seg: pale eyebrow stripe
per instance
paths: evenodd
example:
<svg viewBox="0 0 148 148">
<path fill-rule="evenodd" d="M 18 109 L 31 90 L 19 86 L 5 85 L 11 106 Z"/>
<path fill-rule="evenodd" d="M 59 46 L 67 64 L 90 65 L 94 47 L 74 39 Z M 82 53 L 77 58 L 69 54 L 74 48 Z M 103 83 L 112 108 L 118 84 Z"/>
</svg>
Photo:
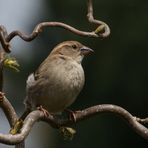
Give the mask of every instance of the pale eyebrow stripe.
<svg viewBox="0 0 148 148">
<path fill-rule="evenodd" d="M 66 45 L 70 45 L 66 43 L 64 44 L 59 45 L 55 48 L 59 47 L 57 48 L 61 48 Z"/>
</svg>

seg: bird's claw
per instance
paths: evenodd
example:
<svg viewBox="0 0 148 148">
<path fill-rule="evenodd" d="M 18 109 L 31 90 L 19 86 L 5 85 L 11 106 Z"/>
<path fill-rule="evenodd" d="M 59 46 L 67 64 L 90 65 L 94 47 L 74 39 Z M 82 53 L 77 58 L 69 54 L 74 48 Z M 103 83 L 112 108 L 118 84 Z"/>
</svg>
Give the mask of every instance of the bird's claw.
<svg viewBox="0 0 148 148">
<path fill-rule="evenodd" d="M 73 111 L 69 109 L 64 109 L 66 110 L 64 111 L 69 113 L 69 119 L 75 122 L 76 122 L 76 115 L 74 114 L 78 111 Z"/>
<path fill-rule="evenodd" d="M 49 113 L 45 108 L 44 110 L 43 105 L 42 107 L 41 105 L 36 108 L 41 111 L 42 111 L 45 117 L 49 117 Z"/>
</svg>

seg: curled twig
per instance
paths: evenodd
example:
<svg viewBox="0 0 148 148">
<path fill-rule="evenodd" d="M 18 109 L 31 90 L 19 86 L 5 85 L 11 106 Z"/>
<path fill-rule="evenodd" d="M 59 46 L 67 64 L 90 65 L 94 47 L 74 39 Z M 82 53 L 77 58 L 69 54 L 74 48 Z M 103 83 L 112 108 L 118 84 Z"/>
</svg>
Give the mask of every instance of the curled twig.
<svg viewBox="0 0 148 148">
<path fill-rule="evenodd" d="M 92 0 L 88 0 L 88 12 L 87 17 L 89 22 L 94 24 L 98 26 L 97 27 L 94 31 L 88 32 L 79 30 L 71 26 L 61 22 L 43 22 L 37 25 L 31 34 L 28 34 L 28 35 L 18 30 L 12 31 L 9 35 L 7 32 L 6 28 L 4 26 L 0 25 L 0 41 L 2 45 L 3 49 L 4 47 L 5 52 L 10 52 L 10 46 L 9 42 L 16 36 L 18 36 L 25 41 L 31 41 L 36 38 L 45 27 L 60 27 L 72 32 L 72 33 L 76 34 L 80 36 L 91 37 L 100 37 L 104 38 L 110 35 L 110 30 L 109 26 L 105 23 L 99 20 L 94 19 L 93 15 L 93 11 Z"/>
<path fill-rule="evenodd" d="M 88 0 L 88 12 L 87 17 L 89 22 L 97 25 L 100 27 L 100 26 L 104 26 L 104 28 L 100 31 L 99 32 L 99 36 L 104 38 L 105 37 L 109 36 L 110 34 L 110 29 L 108 25 L 102 21 L 94 19 L 93 12 L 93 7 L 92 0 Z M 95 32 L 98 30 L 97 28 Z M 102 31 L 103 30 L 105 31 Z"/>
<path fill-rule="evenodd" d="M 70 31 L 78 35 L 83 36 L 94 37 L 98 37 L 98 36 L 94 31 L 90 32 L 81 31 L 71 26 L 64 23 L 58 22 L 43 22 L 39 24 L 38 24 L 30 35 L 26 35 L 26 34 L 21 32 L 17 30 L 12 32 L 7 36 L 6 41 L 9 42 L 16 36 L 18 36 L 22 38 L 23 40 L 27 41 L 31 41 L 38 36 L 41 31 L 42 33 L 43 28 L 48 27 L 60 27 Z"/>
</svg>

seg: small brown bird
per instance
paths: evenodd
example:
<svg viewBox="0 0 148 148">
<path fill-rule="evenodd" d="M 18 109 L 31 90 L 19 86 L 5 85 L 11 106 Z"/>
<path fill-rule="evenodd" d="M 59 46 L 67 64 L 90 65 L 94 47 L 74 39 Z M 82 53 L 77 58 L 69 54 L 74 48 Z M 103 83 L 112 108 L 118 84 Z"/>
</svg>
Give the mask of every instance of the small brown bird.
<svg viewBox="0 0 148 148">
<path fill-rule="evenodd" d="M 66 108 L 73 103 L 82 89 L 84 84 L 85 78 L 83 69 L 81 65 L 82 60 L 84 56 L 92 52 L 93 52 L 93 50 L 87 47 L 76 41 L 66 41 L 59 44 L 53 49 L 49 55 L 43 62 L 35 72 L 28 76 L 27 85 L 26 92 L 27 90 L 27 96 L 25 101 L 26 107 L 32 110 L 36 108 L 41 106 L 42 107 L 50 113 L 56 113 L 61 112 Z"/>
</svg>

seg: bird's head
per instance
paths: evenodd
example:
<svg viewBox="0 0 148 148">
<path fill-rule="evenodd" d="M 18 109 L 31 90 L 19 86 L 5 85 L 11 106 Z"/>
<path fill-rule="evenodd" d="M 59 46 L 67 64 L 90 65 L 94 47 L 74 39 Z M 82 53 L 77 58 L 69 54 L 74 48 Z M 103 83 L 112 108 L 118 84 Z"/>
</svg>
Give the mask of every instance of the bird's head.
<svg viewBox="0 0 148 148">
<path fill-rule="evenodd" d="M 54 54 L 58 54 L 64 57 L 73 58 L 71 59 L 78 61 L 76 62 L 81 63 L 82 60 L 84 56 L 89 54 L 93 52 L 94 51 L 90 48 L 76 41 L 67 41 L 63 42 L 59 44 L 52 50 L 51 55 Z"/>
</svg>

